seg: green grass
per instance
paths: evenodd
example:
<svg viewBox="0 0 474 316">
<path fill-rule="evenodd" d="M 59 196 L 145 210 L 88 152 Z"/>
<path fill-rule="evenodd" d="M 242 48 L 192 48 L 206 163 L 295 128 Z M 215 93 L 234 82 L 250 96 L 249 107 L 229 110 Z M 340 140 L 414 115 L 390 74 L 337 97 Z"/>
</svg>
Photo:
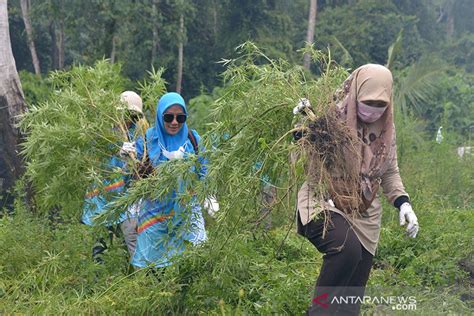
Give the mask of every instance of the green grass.
<svg viewBox="0 0 474 316">
<path fill-rule="evenodd" d="M 218 249 L 214 241 L 217 225 L 211 226 L 209 242 L 204 246 L 191 250 L 172 267 L 167 269 L 159 280 L 152 273 L 144 271 L 128 273 L 126 249 L 117 240 L 105 255 L 105 264 L 99 265 L 93 263 L 89 255 L 97 233 L 86 226 L 74 223 L 59 224 L 55 230 L 51 230 L 48 221 L 20 213 L 13 217 L 4 217 L 0 222 L 0 312 L 10 314 L 20 313 L 35 314 L 125 314 L 162 313 L 177 314 L 302 314 L 310 302 L 315 279 L 323 259 L 311 244 L 291 231 L 286 239 L 288 228 L 280 227 L 268 232 L 239 232 L 230 237 L 224 248 Z M 460 299 L 469 294 L 468 289 L 472 281 L 460 265 L 461 260 L 472 259 L 472 235 L 474 219 L 471 210 L 450 209 L 442 210 L 419 210 L 419 220 L 422 228 L 417 239 L 407 239 L 398 224 L 398 215 L 395 209 L 386 209 L 378 252 L 375 259 L 368 290 L 379 288 L 376 293 L 380 295 L 416 295 L 417 312 L 425 314 L 470 314 L 473 302 Z M 363 312 L 368 314 L 392 311 L 386 306 L 363 306 Z"/>
</svg>

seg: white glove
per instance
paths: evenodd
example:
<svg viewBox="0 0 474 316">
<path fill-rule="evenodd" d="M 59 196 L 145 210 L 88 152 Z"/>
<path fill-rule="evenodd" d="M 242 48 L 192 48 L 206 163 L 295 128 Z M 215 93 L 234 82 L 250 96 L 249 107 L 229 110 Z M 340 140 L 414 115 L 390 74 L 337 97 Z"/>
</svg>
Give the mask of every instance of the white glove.
<svg viewBox="0 0 474 316">
<path fill-rule="evenodd" d="M 136 151 L 135 142 L 124 142 L 120 150 L 120 153 L 119 153 L 121 157 L 129 157 L 133 154 L 134 155 L 136 155 Z"/>
<path fill-rule="evenodd" d="M 181 159 L 185 158 L 184 157 L 185 150 L 183 146 L 181 146 L 178 150 L 170 152 L 165 149 L 163 145 L 162 150 L 162 154 L 167 158 L 170 160 Z"/>
<path fill-rule="evenodd" d="M 136 217 L 139 213 L 143 203 L 142 199 L 139 200 L 128 207 L 128 212 L 131 217 Z"/>
<path fill-rule="evenodd" d="M 300 98 L 298 103 L 296 107 L 293 108 L 293 115 L 297 115 L 299 113 L 303 113 L 303 110 L 306 108 L 311 108 L 311 105 L 309 100 L 305 98 Z"/>
<path fill-rule="evenodd" d="M 211 196 L 208 196 L 204 201 L 203 205 L 206 210 L 211 217 L 214 217 L 215 215 L 219 210 L 219 204 L 215 197 Z"/>
<path fill-rule="evenodd" d="M 417 217 L 414 212 L 410 203 L 406 202 L 400 206 L 399 219 L 400 217 L 400 225 L 403 226 L 408 222 L 407 229 L 406 229 L 408 237 L 415 238 L 419 230 L 419 226 L 418 222 Z"/>
</svg>

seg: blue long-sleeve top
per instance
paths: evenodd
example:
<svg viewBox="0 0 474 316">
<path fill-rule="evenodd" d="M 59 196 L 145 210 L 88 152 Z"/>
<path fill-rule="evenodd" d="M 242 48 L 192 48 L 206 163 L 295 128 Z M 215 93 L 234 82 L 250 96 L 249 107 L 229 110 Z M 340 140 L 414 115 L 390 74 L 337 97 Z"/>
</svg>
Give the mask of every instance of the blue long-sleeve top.
<svg viewBox="0 0 474 316">
<path fill-rule="evenodd" d="M 107 220 L 100 222 L 96 219 L 101 215 L 110 210 L 111 202 L 119 195 L 125 194 L 126 189 L 132 178 L 126 173 L 127 163 L 117 155 L 113 155 L 105 165 L 106 169 L 111 171 L 121 169 L 123 172 L 119 175 L 111 179 L 105 179 L 101 184 L 101 189 L 96 185 L 93 186 L 91 191 L 86 193 L 85 202 L 83 210 L 83 214 L 81 220 L 84 224 L 91 226 L 102 224 L 108 226 L 121 223 L 127 219 L 136 216 L 126 211 L 122 212 L 116 220 Z M 128 133 L 129 139 L 133 139 L 134 135 L 135 127 L 134 125 L 129 128 Z M 106 195 L 101 194 L 101 190 L 105 191 Z"/>
</svg>

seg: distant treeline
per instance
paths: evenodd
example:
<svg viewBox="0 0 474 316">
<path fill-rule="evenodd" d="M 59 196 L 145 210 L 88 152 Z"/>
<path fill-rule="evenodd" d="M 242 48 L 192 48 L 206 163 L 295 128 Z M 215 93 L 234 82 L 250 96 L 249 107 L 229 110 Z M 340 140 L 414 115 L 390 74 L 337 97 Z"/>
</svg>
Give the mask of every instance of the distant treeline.
<svg viewBox="0 0 474 316">
<path fill-rule="evenodd" d="M 164 75 L 171 90 L 177 89 L 177 80 L 182 82 L 182 92 L 188 99 L 222 84 L 219 74 L 224 70 L 219 60 L 234 57 L 234 47 L 250 39 L 266 51 L 271 58 L 282 57 L 294 63 L 303 64 L 302 54 L 296 51 L 305 45 L 311 0 L 136 0 L 132 1 L 118 0 L 61 1 L 57 0 L 10 0 L 9 5 L 10 30 L 13 48 L 18 70 L 35 71 L 34 59 L 38 70 L 44 75 L 52 70 L 66 68 L 75 63 L 91 64 L 104 57 L 123 64 L 124 75 L 132 80 L 142 79 L 153 66 L 166 68 Z M 317 49 L 331 49 L 333 58 L 348 68 L 354 68 L 367 62 L 386 63 L 389 46 L 394 43 L 399 33 L 403 30 L 402 44 L 395 61 L 395 67 L 402 68 L 416 61 L 422 55 L 436 53 L 449 63 L 470 71 L 474 71 L 472 51 L 474 40 L 472 19 L 474 8 L 471 0 L 432 0 L 420 1 L 398 0 L 318 0 L 317 4 L 314 42 Z M 312 65 L 312 72 L 318 73 L 318 65 Z M 32 58 L 32 43 L 37 57 Z M 182 80 L 178 78 L 182 68 Z"/>
</svg>

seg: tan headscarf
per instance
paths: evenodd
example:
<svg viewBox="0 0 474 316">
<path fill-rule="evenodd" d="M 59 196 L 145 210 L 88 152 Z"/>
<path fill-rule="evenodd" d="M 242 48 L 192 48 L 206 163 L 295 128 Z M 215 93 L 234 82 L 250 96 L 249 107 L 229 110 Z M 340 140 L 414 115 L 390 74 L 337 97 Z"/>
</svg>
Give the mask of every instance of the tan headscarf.
<svg viewBox="0 0 474 316">
<path fill-rule="evenodd" d="M 346 124 L 353 138 L 360 140 L 344 151 L 345 160 L 348 170 L 353 170 L 352 174 L 358 174 L 357 184 L 359 188 L 358 201 L 355 201 L 348 190 L 348 179 L 333 180 L 333 188 L 330 189 L 332 197 L 338 208 L 347 211 L 353 211 L 364 212 L 374 200 L 380 184 L 380 178 L 388 167 L 388 163 L 394 154 L 394 131 L 392 97 L 392 87 L 393 81 L 391 72 L 384 66 L 373 64 L 367 64 L 356 69 L 344 83 L 343 100 L 337 106 L 338 115 Z M 387 102 L 387 107 L 382 117 L 373 123 L 364 123 L 358 119 L 357 110 L 357 101 L 368 101 L 370 100 Z"/>
</svg>

